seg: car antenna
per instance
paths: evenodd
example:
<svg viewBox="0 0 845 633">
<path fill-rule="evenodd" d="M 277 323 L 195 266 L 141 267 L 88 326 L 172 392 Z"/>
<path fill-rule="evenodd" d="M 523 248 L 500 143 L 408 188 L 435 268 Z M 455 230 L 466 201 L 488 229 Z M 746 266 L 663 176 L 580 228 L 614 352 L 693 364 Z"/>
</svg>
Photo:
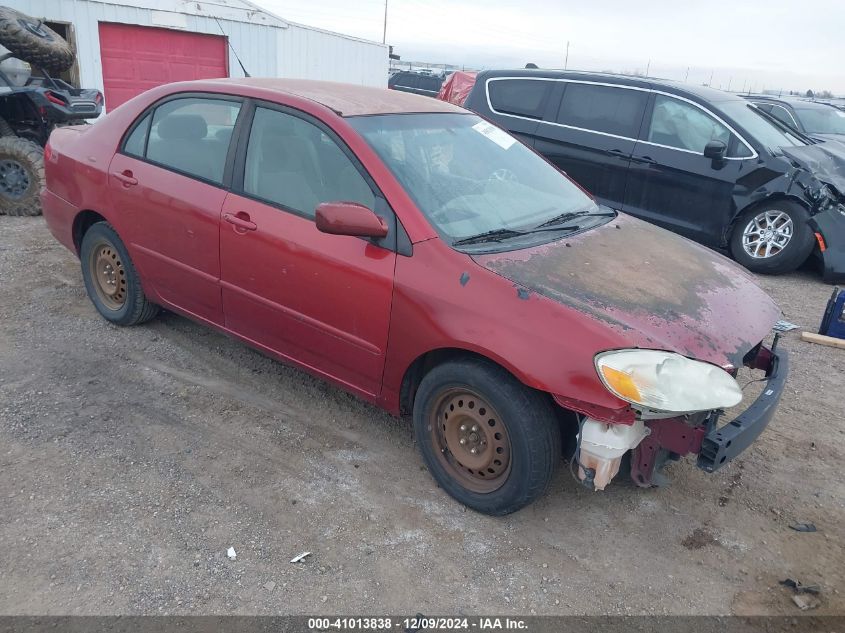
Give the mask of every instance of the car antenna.
<svg viewBox="0 0 845 633">
<path fill-rule="evenodd" d="M 226 39 L 228 45 L 230 49 L 236 58 L 243 72 L 245 77 L 250 78 L 251 76 L 246 70 L 236 51 L 235 50 L 232 45 L 230 39 L 224 30 L 219 20 L 216 16 L 213 16 L 219 28 Z"/>
</svg>

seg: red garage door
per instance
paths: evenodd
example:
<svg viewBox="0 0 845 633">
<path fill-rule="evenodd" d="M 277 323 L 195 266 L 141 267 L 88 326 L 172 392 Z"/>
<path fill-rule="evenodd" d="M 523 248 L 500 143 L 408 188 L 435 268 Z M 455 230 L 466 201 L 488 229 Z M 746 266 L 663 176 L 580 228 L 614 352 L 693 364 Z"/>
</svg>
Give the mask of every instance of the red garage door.
<svg viewBox="0 0 845 633">
<path fill-rule="evenodd" d="M 110 111 L 135 96 L 153 87 L 170 82 L 186 80 L 227 77 L 228 72 L 226 40 L 223 36 L 192 33 L 165 29 L 113 23 L 99 23 L 99 30 L 106 108 Z"/>
</svg>

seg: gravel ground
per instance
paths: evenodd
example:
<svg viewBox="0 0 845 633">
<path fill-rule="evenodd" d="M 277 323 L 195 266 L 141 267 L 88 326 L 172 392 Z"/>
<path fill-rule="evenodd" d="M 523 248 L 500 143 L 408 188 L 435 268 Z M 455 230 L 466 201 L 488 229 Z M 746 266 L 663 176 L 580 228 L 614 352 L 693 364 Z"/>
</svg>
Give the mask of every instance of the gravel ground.
<svg viewBox="0 0 845 633">
<path fill-rule="evenodd" d="M 0 223 L 0 572 L 0 614 L 286 614 L 317 613 L 700 614 L 798 614 L 791 592 L 777 583 L 786 577 L 821 586 L 819 614 L 845 614 L 845 531 L 843 381 L 845 351 L 802 343 L 794 332 L 782 342 L 792 354 L 792 376 L 775 420 L 755 445 L 723 471 L 708 476 L 687 461 L 671 466 L 671 487 L 646 491 L 617 481 L 601 494 L 584 490 L 561 468 L 548 495 L 532 507 L 500 520 L 465 511 L 434 485 L 414 447 L 410 425 L 225 337 L 170 313 L 138 328 L 118 329 L 100 319 L 85 295 L 76 259 L 51 238 L 41 218 L 1 218 Z M 790 320 L 814 330 L 831 290 L 809 271 L 761 281 Z M 813 522 L 817 533 L 800 533 L 788 528 L 794 522 Z M 313 552 L 302 564 L 288 562 L 301 551 Z M 238 552 L 234 562 L 225 555 L 230 546 Z"/>
</svg>

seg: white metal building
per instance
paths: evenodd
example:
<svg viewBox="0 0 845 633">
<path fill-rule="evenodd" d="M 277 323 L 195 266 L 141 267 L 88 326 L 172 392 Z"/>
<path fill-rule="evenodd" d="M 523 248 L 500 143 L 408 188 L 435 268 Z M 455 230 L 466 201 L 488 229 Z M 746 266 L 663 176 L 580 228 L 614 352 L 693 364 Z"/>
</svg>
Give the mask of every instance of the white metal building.
<svg viewBox="0 0 845 633">
<path fill-rule="evenodd" d="M 45 21 L 67 39 L 76 50 L 77 62 L 66 78 L 86 88 L 97 88 L 105 93 L 107 110 L 154 86 L 172 81 L 226 76 L 239 77 L 244 75 L 236 55 L 250 75 L 318 79 L 385 87 L 388 74 L 388 48 L 382 44 L 288 22 L 245 0 L 0 0 L 4 4 Z"/>
</svg>

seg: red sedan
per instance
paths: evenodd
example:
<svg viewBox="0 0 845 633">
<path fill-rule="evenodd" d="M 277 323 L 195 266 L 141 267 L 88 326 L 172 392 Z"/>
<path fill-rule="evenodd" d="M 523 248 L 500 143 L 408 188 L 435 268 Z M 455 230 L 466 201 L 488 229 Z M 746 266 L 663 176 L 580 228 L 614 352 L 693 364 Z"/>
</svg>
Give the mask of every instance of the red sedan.
<svg viewBox="0 0 845 633">
<path fill-rule="evenodd" d="M 116 325 L 137 325 L 154 317 L 161 306 L 236 337 L 278 359 L 296 365 L 396 414 L 412 414 L 421 454 L 438 483 L 459 501 L 481 512 L 505 515 L 541 496 L 563 456 L 586 486 L 602 490 L 618 472 L 623 455 L 631 451 L 630 473 L 640 486 L 655 484 L 664 461 L 693 453 L 704 471 L 716 470 L 746 448 L 766 427 L 775 411 L 787 374 L 787 356 L 762 344 L 780 312 L 746 272 L 721 256 L 653 226 L 597 205 L 592 198 L 537 154 L 505 132 L 457 106 L 405 93 L 321 82 L 249 79 L 188 82 L 158 87 L 130 101 L 93 126 L 56 129 L 45 151 L 47 185 L 42 196 L 44 214 L 54 237 L 79 256 L 86 289 L 99 314 Z M 720 414 L 743 399 L 735 375 L 743 364 L 766 373 L 764 393 L 730 424 L 719 425 Z"/>
</svg>

